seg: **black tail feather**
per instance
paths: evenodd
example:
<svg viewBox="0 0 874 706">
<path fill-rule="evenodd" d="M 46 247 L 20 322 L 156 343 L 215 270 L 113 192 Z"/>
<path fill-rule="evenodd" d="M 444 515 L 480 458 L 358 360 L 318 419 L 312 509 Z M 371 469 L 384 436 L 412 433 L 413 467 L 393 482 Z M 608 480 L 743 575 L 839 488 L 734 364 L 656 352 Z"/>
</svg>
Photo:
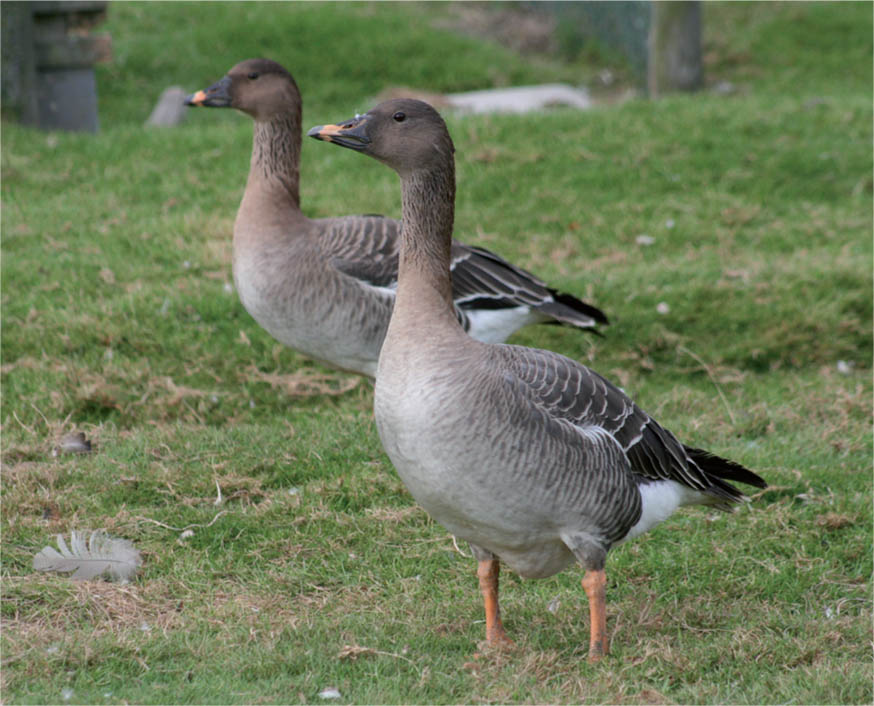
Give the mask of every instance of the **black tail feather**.
<svg viewBox="0 0 874 706">
<path fill-rule="evenodd" d="M 549 290 L 552 295 L 555 302 L 562 304 L 575 311 L 590 317 L 597 322 L 605 325 L 609 324 L 606 314 L 596 307 L 585 302 L 572 295 L 555 290 L 550 288 Z"/>
<path fill-rule="evenodd" d="M 685 446 L 686 452 L 699 468 L 715 481 L 732 481 L 746 484 L 761 488 L 766 488 L 768 484 L 765 480 L 752 471 L 735 462 L 722 458 L 704 450 Z M 723 483 L 715 483 L 720 486 L 728 485 Z"/>
</svg>

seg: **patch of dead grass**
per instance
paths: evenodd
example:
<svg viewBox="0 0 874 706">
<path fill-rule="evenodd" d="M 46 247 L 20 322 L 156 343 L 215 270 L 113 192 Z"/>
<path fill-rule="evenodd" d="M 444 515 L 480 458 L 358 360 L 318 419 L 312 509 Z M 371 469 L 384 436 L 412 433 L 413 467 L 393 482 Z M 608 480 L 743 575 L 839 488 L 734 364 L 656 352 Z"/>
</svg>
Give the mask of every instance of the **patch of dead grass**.
<svg viewBox="0 0 874 706">
<path fill-rule="evenodd" d="M 411 516 L 424 514 L 424 510 L 419 505 L 410 505 L 410 506 L 398 508 L 394 507 L 377 507 L 365 508 L 365 513 L 371 518 L 381 523 L 402 524 Z"/>
<path fill-rule="evenodd" d="M 34 575 L 23 577 L 4 577 L 4 601 L 15 610 L 10 618 L 8 610 L 3 620 L 4 636 L 10 643 L 6 653 L 11 660 L 21 650 L 44 646 L 67 640 L 71 631 L 85 630 L 90 639 L 131 629 L 142 629 L 144 625 L 163 632 L 180 627 L 184 621 L 182 611 L 184 603 L 177 594 L 178 586 L 156 580 L 141 584 L 120 584 L 101 581 L 76 581 L 49 576 Z"/>
<path fill-rule="evenodd" d="M 355 375 L 331 374 L 308 368 L 301 368 L 291 373 L 270 373 L 261 371 L 255 365 L 250 365 L 245 370 L 244 381 L 264 382 L 270 385 L 271 389 L 280 391 L 289 397 L 300 398 L 319 396 L 338 396 L 350 391 L 359 385 L 362 377 Z"/>
<path fill-rule="evenodd" d="M 833 530 L 856 524 L 855 518 L 845 514 L 833 512 L 829 512 L 818 516 L 815 521 L 818 526 Z"/>
</svg>

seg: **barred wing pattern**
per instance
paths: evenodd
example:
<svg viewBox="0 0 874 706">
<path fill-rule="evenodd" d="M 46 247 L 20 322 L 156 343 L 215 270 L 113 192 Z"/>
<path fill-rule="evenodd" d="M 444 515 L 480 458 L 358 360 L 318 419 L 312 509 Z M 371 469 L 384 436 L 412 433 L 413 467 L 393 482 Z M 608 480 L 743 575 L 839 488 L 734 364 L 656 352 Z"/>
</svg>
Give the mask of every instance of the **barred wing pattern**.
<svg viewBox="0 0 874 706">
<path fill-rule="evenodd" d="M 377 215 L 362 215 L 328 219 L 323 222 L 327 227 L 320 237 L 320 245 L 333 267 L 347 275 L 376 287 L 396 289 L 398 272 L 400 222 Z"/>
<path fill-rule="evenodd" d="M 465 311 L 510 308 L 526 306 L 557 322 L 585 329 L 594 329 L 597 323 L 607 324 L 609 319 L 599 309 L 571 296 L 550 288 L 535 276 L 485 249 L 452 241 L 450 269 L 452 273 L 453 295 L 460 319 L 467 331 L 469 324 Z M 376 215 L 364 215 L 325 220 L 328 227 L 321 237 L 321 247 L 332 264 L 338 271 L 375 287 L 396 290 L 400 241 L 400 221 Z"/>
<path fill-rule="evenodd" d="M 713 497 L 715 504 L 723 509 L 744 498 L 744 494 L 724 480 L 732 480 L 766 488 L 764 480 L 739 464 L 683 444 L 634 403 L 624 392 L 597 373 L 570 359 L 548 351 L 504 345 L 494 347 L 503 358 L 502 367 L 525 384 L 547 414 L 571 422 L 588 434 L 594 429 L 608 433 L 626 455 L 635 474 L 647 480 L 672 480 Z"/>
</svg>

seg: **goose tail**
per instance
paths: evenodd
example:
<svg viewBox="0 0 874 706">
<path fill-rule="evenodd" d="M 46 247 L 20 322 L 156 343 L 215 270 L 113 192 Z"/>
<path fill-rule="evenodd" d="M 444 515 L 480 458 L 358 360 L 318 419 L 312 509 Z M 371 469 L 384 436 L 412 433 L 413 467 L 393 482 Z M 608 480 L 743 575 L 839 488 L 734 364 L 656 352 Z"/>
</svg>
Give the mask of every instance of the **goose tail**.
<svg viewBox="0 0 874 706">
<path fill-rule="evenodd" d="M 729 509 L 732 502 L 741 502 L 747 500 L 743 492 L 734 486 L 729 481 L 741 483 L 759 488 L 767 488 L 767 482 L 756 473 L 733 461 L 718 456 L 702 449 L 684 446 L 687 455 L 705 474 L 712 483 L 707 493 L 714 497 L 714 504 L 721 509 Z"/>
<path fill-rule="evenodd" d="M 571 295 L 548 288 L 552 301 L 545 302 L 536 307 L 540 311 L 554 318 L 554 323 L 570 325 L 578 328 L 591 329 L 595 333 L 600 333 L 593 328 L 596 324 L 609 325 L 609 320 L 603 311 Z"/>
</svg>

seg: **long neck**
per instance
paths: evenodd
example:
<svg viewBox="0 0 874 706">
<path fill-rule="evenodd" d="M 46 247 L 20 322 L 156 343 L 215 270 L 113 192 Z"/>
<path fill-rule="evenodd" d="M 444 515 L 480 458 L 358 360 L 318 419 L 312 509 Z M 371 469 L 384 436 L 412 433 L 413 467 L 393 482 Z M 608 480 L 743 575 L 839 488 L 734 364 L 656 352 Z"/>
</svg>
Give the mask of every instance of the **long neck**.
<svg viewBox="0 0 874 706">
<path fill-rule="evenodd" d="M 402 239 L 399 262 L 398 288 L 394 312 L 400 316 L 417 315 L 424 311 L 428 313 L 424 320 L 446 323 L 459 327 L 452 304 L 452 291 L 450 273 L 450 254 L 454 215 L 455 180 L 454 166 L 450 160 L 446 168 L 427 172 L 419 171 L 402 175 Z"/>
<path fill-rule="evenodd" d="M 247 195 L 258 194 L 261 199 L 266 199 L 273 203 L 284 203 L 298 210 L 300 205 L 299 188 L 299 168 L 301 148 L 301 116 L 299 108 L 278 114 L 267 120 L 256 120 L 249 175 L 247 185 Z"/>
</svg>

